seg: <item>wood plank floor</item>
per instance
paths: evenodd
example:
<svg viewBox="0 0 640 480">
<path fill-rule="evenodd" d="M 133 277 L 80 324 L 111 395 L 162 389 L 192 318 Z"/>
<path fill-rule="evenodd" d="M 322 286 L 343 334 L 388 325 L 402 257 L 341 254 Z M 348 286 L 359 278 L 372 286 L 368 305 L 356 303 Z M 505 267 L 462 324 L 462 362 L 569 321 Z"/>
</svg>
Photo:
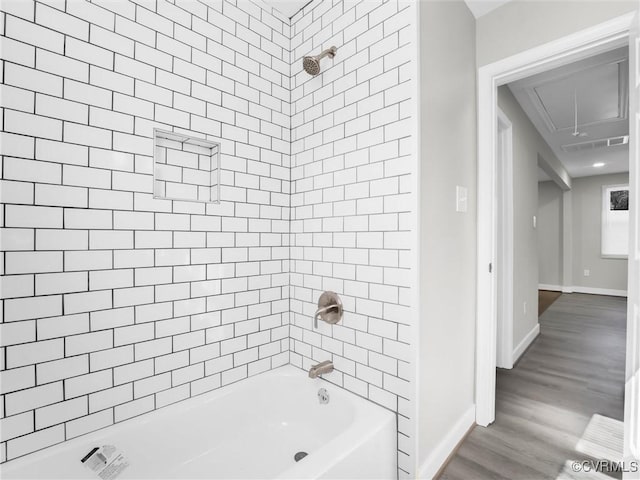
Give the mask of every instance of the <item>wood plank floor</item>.
<svg viewBox="0 0 640 480">
<path fill-rule="evenodd" d="M 576 445 L 593 415 L 598 414 L 619 420 L 623 419 L 626 312 L 626 298 L 564 293 L 539 319 L 542 332 L 512 370 L 497 369 L 496 421 L 488 427 L 475 426 L 439 478 L 443 480 L 472 480 L 495 479 L 521 480 L 556 479 L 566 461 L 591 458 L 575 451 Z"/>
</svg>

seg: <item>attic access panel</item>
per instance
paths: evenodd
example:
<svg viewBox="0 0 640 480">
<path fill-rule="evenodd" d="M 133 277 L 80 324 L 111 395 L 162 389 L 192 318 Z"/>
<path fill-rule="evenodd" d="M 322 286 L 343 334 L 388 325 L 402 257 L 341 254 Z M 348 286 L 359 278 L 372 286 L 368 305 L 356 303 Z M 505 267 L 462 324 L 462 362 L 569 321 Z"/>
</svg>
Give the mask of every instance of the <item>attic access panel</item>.
<svg viewBox="0 0 640 480">
<path fill-rule="evenodd" d="M 572 75 L 537 85 L 533 89 L 542 109 L 541 113 L 545 114 L 553 127 L 552 131 L 574 128 L 574 90 L 577 96 L 579 126 L 593 125 L 602 122 L 624 119 L 626 115 L 626 62 L 614 62 L 607 64 L 599 65 L 582 71 L 577 75 Z"/>
<path fill-rule="evenodd" d="M 154 198 L 173 200 L 214 203 L 219 203 L 220 197 L 220 143 L 177 133 L 154 129 L 154 166 L 153 170 L 154 180 L 153 191 Z"/>
</svg>

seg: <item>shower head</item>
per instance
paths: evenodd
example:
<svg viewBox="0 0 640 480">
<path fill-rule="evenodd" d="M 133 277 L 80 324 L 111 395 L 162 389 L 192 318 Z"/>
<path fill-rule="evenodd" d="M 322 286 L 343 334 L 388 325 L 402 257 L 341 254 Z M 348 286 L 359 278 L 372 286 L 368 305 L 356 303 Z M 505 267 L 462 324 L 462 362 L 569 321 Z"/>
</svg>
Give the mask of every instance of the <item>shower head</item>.
<svg viewBox="0 0 640 480">
<path fill-rule="evenodd" d="M 334 45 L 330 48 L 325 50 L 317 56 L 305 56 L 303 59 L 303 67 L 306 72 L 314 76 L 320 74 L 320 61 L 323 57 L 328 56 L 332 58 L 336 55 L 337 49 Z"/>
</svg>

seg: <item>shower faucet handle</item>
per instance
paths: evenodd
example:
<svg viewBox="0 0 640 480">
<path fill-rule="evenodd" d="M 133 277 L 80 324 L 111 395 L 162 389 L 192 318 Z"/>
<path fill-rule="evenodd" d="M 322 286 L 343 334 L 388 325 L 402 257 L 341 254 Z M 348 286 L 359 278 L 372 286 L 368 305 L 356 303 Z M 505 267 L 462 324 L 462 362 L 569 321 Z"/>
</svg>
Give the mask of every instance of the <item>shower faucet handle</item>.
<svg viewBox="0 0 640 480">
<path fill-rule="evenodd" d="M 343 313 L 343 307 L 342 302 L 337 293 L 330 291 L 325 291 L 320 297 L 318 303 L 318 308 L 315 313 L 314 318 L 314 328 L 318 329 L 318 320 L 319 318 L 329 324 L 336 324 L 342 319 Z"/>
</svg>

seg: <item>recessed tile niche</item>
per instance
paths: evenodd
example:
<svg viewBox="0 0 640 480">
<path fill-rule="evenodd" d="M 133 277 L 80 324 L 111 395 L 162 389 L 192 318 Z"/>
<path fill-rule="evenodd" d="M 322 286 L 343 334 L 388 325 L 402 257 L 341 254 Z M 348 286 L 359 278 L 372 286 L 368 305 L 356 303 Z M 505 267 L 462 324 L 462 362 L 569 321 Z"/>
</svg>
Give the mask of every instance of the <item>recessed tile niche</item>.
<svg viewBox="0 0 640 480">
<path fill-rule="evenodd" d="M 154 133 L 154 198 L 185 201 L 219 203 L 220 147 L 218 143 L 195 137 L 156 129 Z"/>
</svg>

